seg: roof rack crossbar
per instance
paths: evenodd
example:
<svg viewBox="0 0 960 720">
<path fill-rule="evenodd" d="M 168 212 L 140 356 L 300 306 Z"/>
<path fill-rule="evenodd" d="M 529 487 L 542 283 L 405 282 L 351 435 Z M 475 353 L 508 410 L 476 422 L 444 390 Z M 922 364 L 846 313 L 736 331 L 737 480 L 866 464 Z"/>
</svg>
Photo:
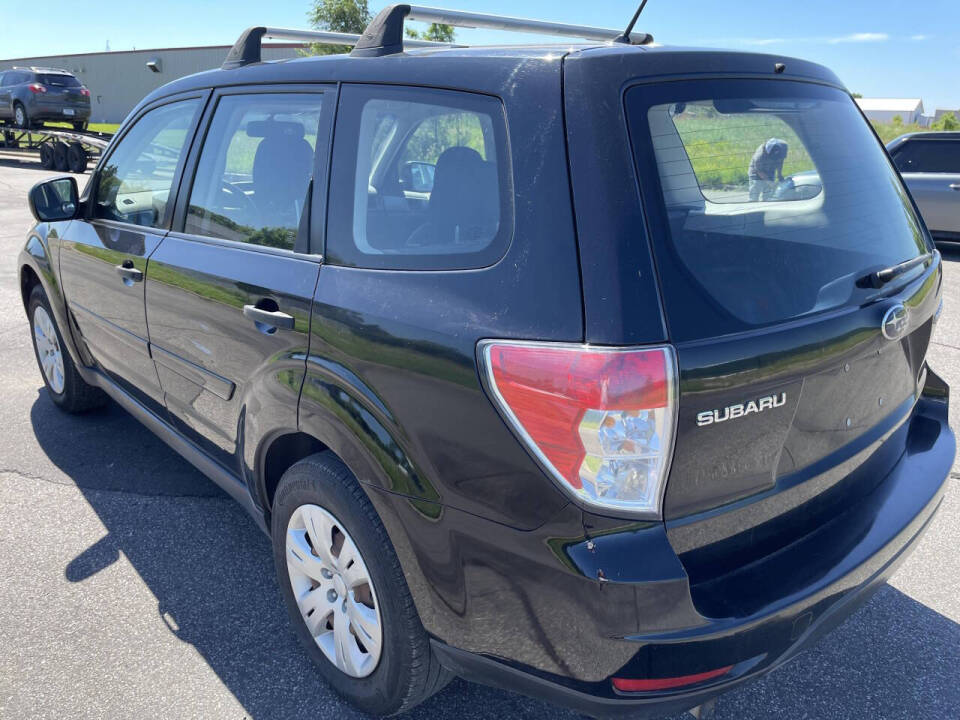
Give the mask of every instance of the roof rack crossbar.
<svg viewBox="0 0 960 720">
<path fill-rule="evenodd" d="M 338 32 L 257 26 L 246 29 L 230 50 L 221 68 L 226 69 L 236 68 L 261 61 L 262 38 L 268 38 L 318 44 L 354 46 L 361 39 L 362 35 Z M 406 38 L 403 43 L 410 47 L 452 47 L 450 43 L 443 43 Z"/>
<path fill-rule="evenodd" d="M 622 30 L 560 23 L 490 14 L 403 4 L 394 4 L 382 10 L 370 23 L 351 54 L 363 56 L 380 56 L 402 52 L 405 40 L 403 23 L 406 19 L 469 28 L 480 28 L 511 31 L 585 39 L 592 41 L 611 42 L 623 35 Z M 631 44 L 646 44 L 653 40 L 651 35 L 644 33 L 632 33 L 629 39 Z"/>
</svg>

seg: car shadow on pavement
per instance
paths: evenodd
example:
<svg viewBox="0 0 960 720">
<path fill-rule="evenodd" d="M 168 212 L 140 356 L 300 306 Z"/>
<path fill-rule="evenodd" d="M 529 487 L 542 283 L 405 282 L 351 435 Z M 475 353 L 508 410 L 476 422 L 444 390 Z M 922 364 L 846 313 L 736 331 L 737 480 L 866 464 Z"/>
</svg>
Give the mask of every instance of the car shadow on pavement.
<svg viewBox="0 0 960 720">
<path fill-rule="evenodd" d="M 192 645 L 252 718 L 363 718 L 333 695 L 316 673 L 292 633 L 275 580 L 269 542 L 238 505 L 115 404 L 77 418 L 56 410 L 42 389 L 30 410 L 34 433 L 44 452 L 76 484 L 109 533 L 68 563 L 63 572 L 70 582 L 85 582 L 124 555 L 157 599 L 157 613 L 175 637 Z M 960 705 L 960 626 L 887 585 L 851 619 L 812 650 L 762 680 L 723 696 L 717 704 L 717 718 L 950 717 Z M 580 716 L 520 696 L 455 680 L 448 688 L 411 713 L 411 718 L 575 718 Z"/>
</svg>

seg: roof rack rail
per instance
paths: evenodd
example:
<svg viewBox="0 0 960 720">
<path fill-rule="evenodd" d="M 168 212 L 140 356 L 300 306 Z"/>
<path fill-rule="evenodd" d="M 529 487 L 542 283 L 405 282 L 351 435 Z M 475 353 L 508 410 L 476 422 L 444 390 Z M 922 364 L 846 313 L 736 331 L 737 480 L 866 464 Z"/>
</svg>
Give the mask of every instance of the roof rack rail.
<svg viewBox="0 0 960 720">
<path fill-rule="evenodd" d="M 471 28 L 483 28 L 587 39 L 593 41 L 612 42 L 623 37 L 622 30 L 559 23 L 482 13 L 435 8 L 404 4 L 394 4 L 385 8 L 370 22 L 351 54 L 355 56 L 381 56 L 404 52 L 404 19 Z M 645 33 L 632 33 L 629 39 L 630 44 L 642 45 L 653 41 L 652 36 Z"/>
<path fill-rule="evenodd" d="M 221 68 L 226 69 L 238 68 L 249 64 L 261 62 L 261 53 L 262 39 L 266 37 L 276 39 L 300 41 L 306 43 L 355 46 L 363 36 L 357 34 L 323 31 L 256 26 L 248 28 L 242 33 L 229 52 Z M 446 43 L 418 40 L 408 38 L 403 41 L 408 47 L 463 47 Z"/>
</svg>

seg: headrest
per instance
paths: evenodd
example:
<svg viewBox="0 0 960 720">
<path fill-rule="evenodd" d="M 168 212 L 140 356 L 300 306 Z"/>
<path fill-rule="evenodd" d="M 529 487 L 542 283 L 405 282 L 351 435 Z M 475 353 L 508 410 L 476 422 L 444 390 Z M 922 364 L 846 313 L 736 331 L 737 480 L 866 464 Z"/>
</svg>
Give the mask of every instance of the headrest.
<svg viewBox="0 0 960 720">
<path fill-rule="evenodd" d="M 304 137 L 304 128 L 302 124 L 295 122 L 290 122 L 271 120 L 260 120 L 247 122 L 246 134 L 251 137 L 285 137 L 289 138 L 300 139 Z"/>
</svg>

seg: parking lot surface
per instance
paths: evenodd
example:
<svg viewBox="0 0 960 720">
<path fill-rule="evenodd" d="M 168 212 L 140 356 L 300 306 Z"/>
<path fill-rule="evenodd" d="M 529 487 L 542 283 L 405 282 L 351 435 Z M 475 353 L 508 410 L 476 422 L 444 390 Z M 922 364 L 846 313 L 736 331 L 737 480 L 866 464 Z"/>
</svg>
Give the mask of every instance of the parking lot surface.
<svg viewBox="0 0 960 720">
<path fill-rule="evenodd" d="M 15 260 L 31 222 L 25 195 L 32 184 L 50 175 L 32 158 L 0 153 L 0 297 L 8 309 L 0 320 L 0 718 L 157 716 L 162 717 L 361 718 L 330 692 L 314 672 L 290 629 L 275 580 L 268 541 L 235 503 L 116 405 L 78 418 L 59 413 L 45 395 L 19 293 Z M 719 698 L 717 718 L 957 718 L 960 714 L 960 475 L 955 464 L 942 509 L 917 549 L 886 587 L 846 623 L 812 650 L 759 681 Z M 409 716 L 415 718 L 575 718 L 574 714 L 520 696 L 456 680 Z M 956 388 L 950 424 L 957 429 L 960 390 L 960 254 L 946 253 L 945 311 L 935 334 L 928 362 Z"/>
</svg>

